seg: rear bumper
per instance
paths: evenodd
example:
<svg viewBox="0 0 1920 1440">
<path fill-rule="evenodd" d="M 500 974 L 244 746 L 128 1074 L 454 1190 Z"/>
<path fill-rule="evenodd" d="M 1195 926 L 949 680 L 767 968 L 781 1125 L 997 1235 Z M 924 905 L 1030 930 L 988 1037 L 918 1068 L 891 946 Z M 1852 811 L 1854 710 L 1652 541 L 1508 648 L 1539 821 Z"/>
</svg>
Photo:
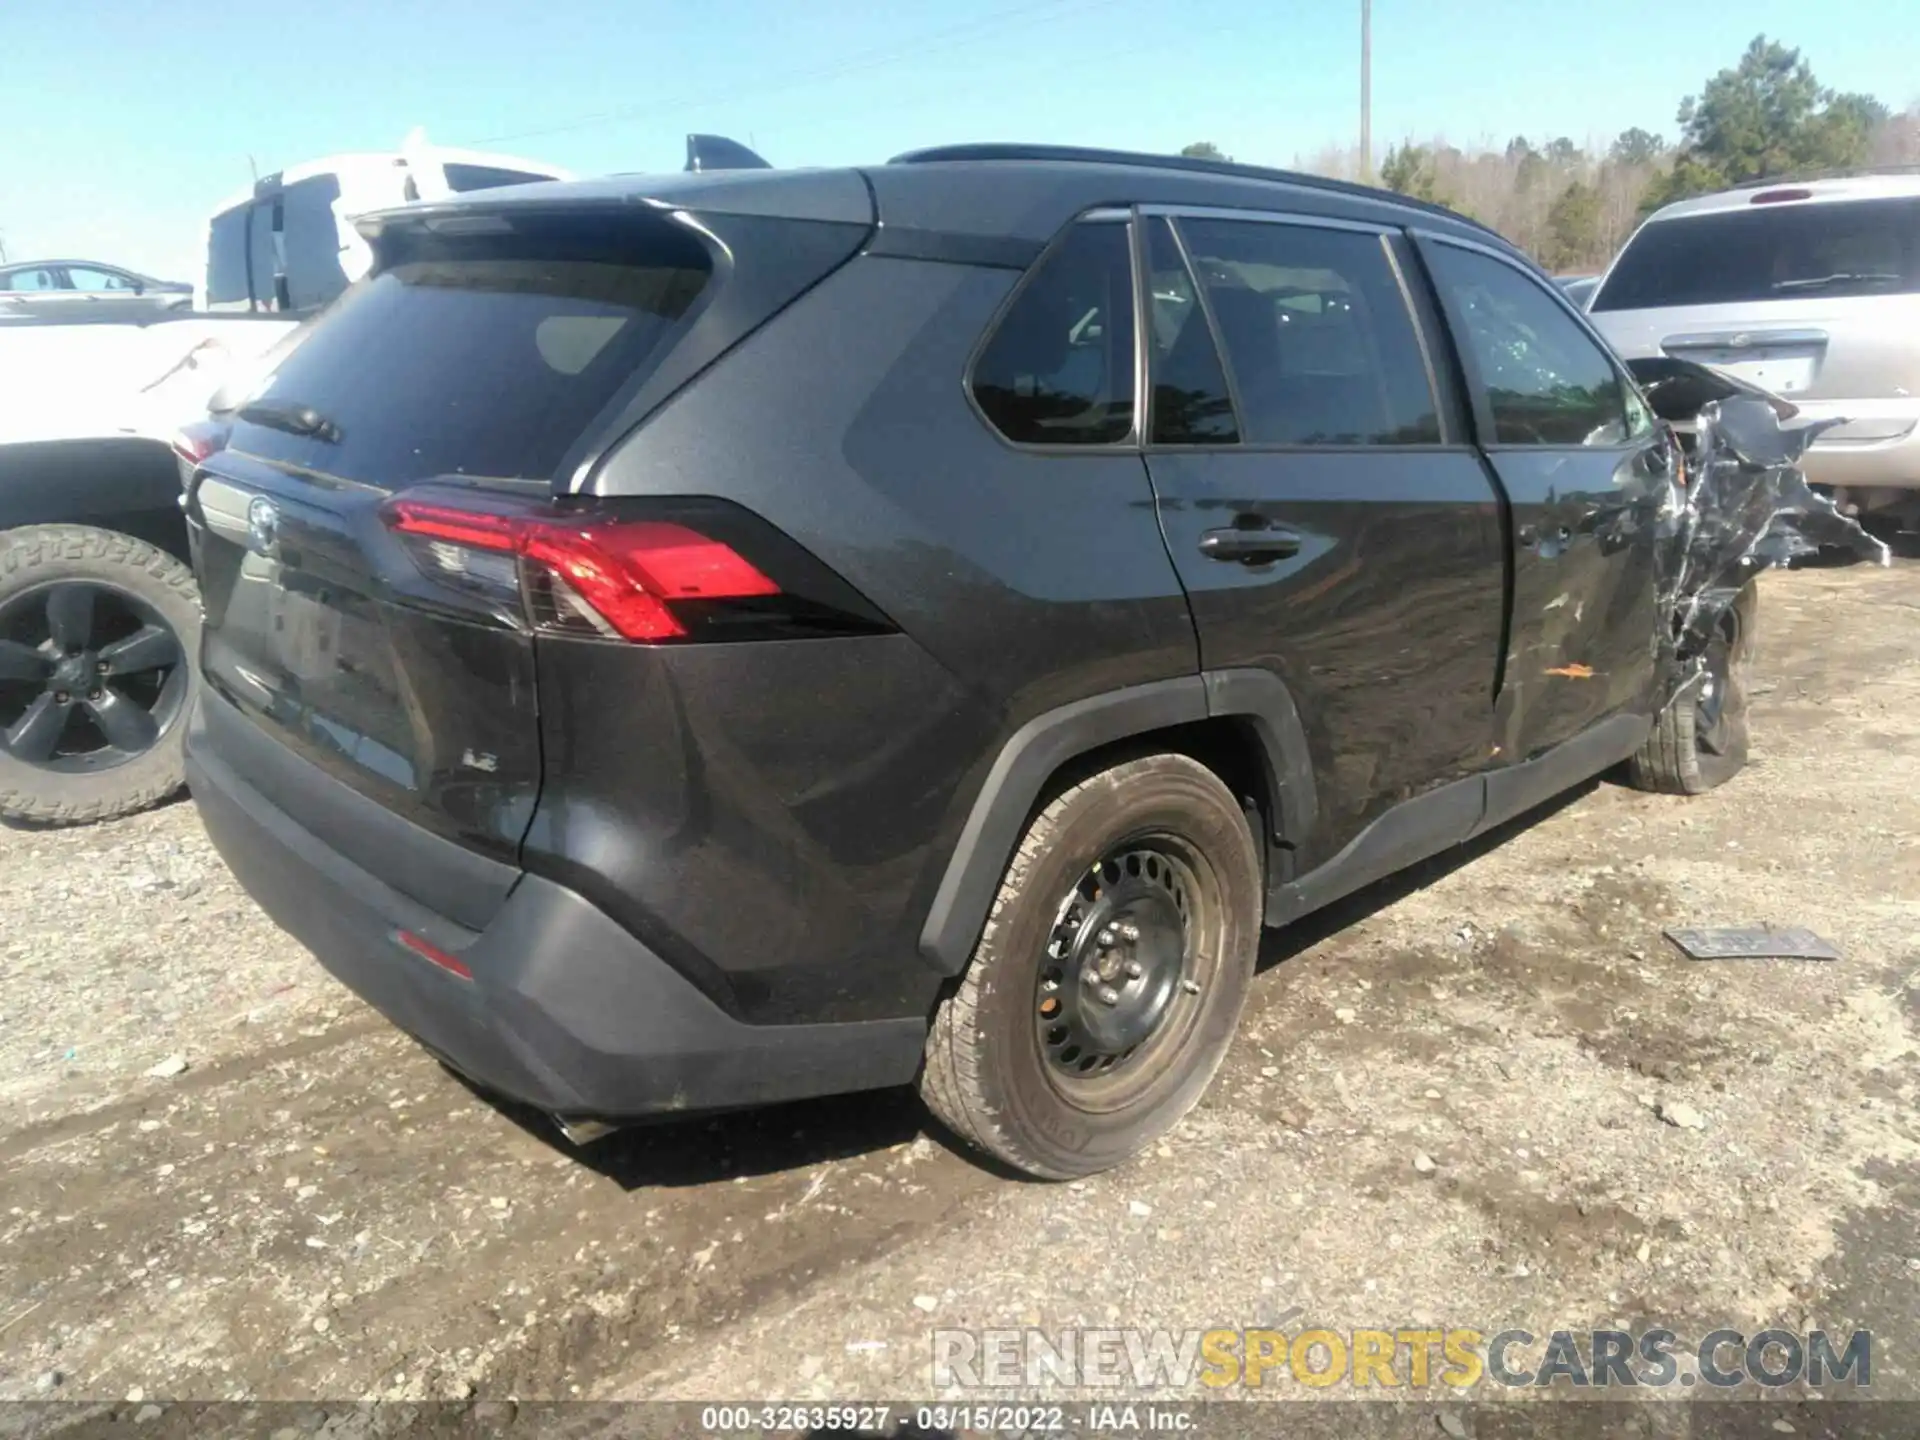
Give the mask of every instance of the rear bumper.
<svg viewBox="0 0 1920 1440">
<path fill-rule="evenodd" d="M 728 1014 L 629 932 L 571 889 L 523 874 L 482 930 L 468 930 L 403 893 L 410 867 L 404 863 L 383 879 L 361 868 L 303 826 L 213 750 L 204 710 L 195 713 L 187 735 L 188 783 L 211 839 L 244 887 L 276 923 L 309 949 L 330 972 L 455 1068 L 485 1088 L 564 1117 L 619 1118 L 750 1105 L 908 1083 L 917 1072 L 926 1028 L 919 1018 L 809 1025 L 748 1025 Z M 317 808 L 339 804 L 348 787 L 284 750 L 274 766 L 273 789 L 312 787 L 326 794 Z M 466 965 L 472 979 L 459 978 L 403 946 L 396 937 L 403 930 L 420 936 Z M 410 826 L 423 874 L 445 869 L 455 843 Z M 202 706 L 231 708 L 209 693 Z M 249 723 L 236 714 L 220 716 L 222 724 Z"/>
<path fill-rule="evenodd" d="M 1841 418 L 1849 422 L 1818 439 L 1802 460 L 1803 470 L 1810 482 L 1853 490 L 1920 490 L 1920 403 L 1912 400 L 1795 401 L 1806 419 Z"/>
</svg>

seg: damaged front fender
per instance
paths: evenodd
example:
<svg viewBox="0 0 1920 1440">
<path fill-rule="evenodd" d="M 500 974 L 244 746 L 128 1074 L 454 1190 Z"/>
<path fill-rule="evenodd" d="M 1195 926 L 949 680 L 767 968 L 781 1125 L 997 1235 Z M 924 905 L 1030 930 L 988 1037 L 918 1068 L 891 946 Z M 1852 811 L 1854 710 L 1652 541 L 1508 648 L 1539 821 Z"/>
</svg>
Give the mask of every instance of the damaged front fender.
<svg viewBox="0 0 1920 1440">
<path fill-rule="evenodd" d="M 1670 630 L 1660 640 L 1662 685 L 1657 700 L 1662 706 L 1693 688 L 1701 674 L 1707 647 L 1741 592 L 1762 571 L 1826 547 L 1847 549 L 1882 566 L 1890 563 L 1890 550 L 1808 485 L 1798 462 L 1817 436 L 1846 422 L 1843 418 L 1794 423 L 1798 412 L 1789 402 L 1711 368 L 1664 357 L 1630 364 L 1656 413 L 1667 422 L 1694 426 L 1691 457 L 1676 447 L 1655 535 L 1660 611 Z"/>
</svg>

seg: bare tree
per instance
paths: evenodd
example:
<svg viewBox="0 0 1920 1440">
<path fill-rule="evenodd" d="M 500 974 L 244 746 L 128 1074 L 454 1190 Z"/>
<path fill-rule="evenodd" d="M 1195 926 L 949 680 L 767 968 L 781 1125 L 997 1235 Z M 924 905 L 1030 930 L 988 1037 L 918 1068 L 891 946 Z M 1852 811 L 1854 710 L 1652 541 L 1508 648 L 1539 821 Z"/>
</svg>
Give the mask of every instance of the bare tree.
<svg viewBox="0 0 1920 1440">
<path fill-rule="evenodd" d="M 1798 54 L 1757 40 L 1737 70 L 1724 71 L 1709 82 L 1701 97 L 1682 107 L 1683 141 L 1678 149 L 1662 135 L 1635 126 L 1612 138 L 1592 137 L 1584 146 L 1565 136 L 1535 142 L 1522 135 L 1500 142 L 1488 136 L 1464 147 L 1438 135 L 1419 140 L 1409 135 L 1388 148 L 1379 175 L 1380 184 L 1418 198 L 1436 201 L 1496 229 L 1555 269 L 1576 273 L 1604 268 L 1663 194 L 1695 188 L 1696 175 L 1672 176 L 1676 161 L 1696 167 L 1702 141 L 1727 132 L 1750 149 L 1765 143 L 1791 156 L 1859 153 L 1874 165 L 1920 164 L 1920 100 L 1897 114 L 1870 98 L 1820 91 Z M 1357 146 L 1331 146 L 1293 159 L 1294 168 L 1342 179 L 1361 179 L 1366 172 Z M 1784 88 L 1799 98 L 1783 117 L 1768 112 L 1743 130 L 1733 121 L 1750 119 L 1747 91 L 1757 87 L 1767 95 Z"/>
</svg>

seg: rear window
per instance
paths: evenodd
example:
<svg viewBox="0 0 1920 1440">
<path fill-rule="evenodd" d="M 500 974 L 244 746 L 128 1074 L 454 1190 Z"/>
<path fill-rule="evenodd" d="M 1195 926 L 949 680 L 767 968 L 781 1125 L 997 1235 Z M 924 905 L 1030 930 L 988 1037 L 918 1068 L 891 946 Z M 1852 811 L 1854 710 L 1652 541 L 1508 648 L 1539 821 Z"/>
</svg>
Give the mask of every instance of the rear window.
<svg viewBox="0 0 1920 1440">
<path fill-rule="evenodd" d="M 340 218 L 335 210 L 341 194 L 337 175 L 325 174 L 287 185 L 279 197 L 285 275 L 290 309 L 300 313 L 324 306 L 346 289 L 347 280 L 341 261 Z M 269 279 L 260 298 L 272 299 L 272 285 Z"/>
<path fill-rule="evenodd" d="M 305 312 L 319 309 L 340 294 L 348 283 L 341 259 L 342 240 L 336 207 L 341 194 L 337 175 L 326 173 L 295 182 L 266 197 L 236 207 L 217 216 L 210 225 L 206 300 L 210 306 Z M 286 305 L 279 304 L 277 276 L 286 277 Z"/>
<path fill-rule="evenodd" d="M 1589 307 L 1594 312 L 1813 297 L 1866 296 L 1920 291 L 1920 198 L 1775 204 L 1653 222 L 1643 227 L 1625 249 Z"/>
<path fill-rule="evenodd" d="M 454 162 L 445 164 L 443 170 L 448 186 L 452 191 L 461 193 L 522 184 L 542 182 L 552 179 L 550 175 L 501 167 Z"/>
<path fill-rule="evenodd" d="M 444 237 L 410 227 L 385 239 L 381 272 L 347 292 L 247 403 L 261 414 L 313 411 L 326 422 L 326 439 L 251 420 L 235 430 L 235 448 L 330 475 L 393 489 L 436 476 L 548 479 L 615 394 L 658 363 L 711 278 L 708 252 L 691 234 L 661 222 L 595 218 L 525 217 L 508 234 Z"/>
<path fill-rule="evenodd" d="M 208 305 L 246 304 L 250 297 L 248 278 L 248 220 L 251 208 L 248 202 L 215 216 L 210 226 L 206 288 Z"/>
</svg>

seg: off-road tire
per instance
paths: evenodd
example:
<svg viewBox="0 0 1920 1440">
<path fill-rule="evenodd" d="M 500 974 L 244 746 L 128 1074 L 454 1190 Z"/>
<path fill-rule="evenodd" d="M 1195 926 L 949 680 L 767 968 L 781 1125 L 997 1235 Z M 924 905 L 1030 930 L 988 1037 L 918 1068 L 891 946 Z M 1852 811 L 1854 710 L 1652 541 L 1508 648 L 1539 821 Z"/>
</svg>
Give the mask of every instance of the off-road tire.
<svg viewBox="0 0 1920 1440">
<path fill-rule="evenodd" d="M 1076 783 L 1052 799 L 1033 820 L 1015 852 L 964 977 L 937 1010 L 926 1045 L 920 1092 L 932 1112 L 963 1140 L 1019 1171 L 1044 1179 L 1072 1179 L 1110 1168 L 1152 1143 L 1180 1120 L 1202 1096 L 1226 1053 L 1241 1014 L 1256 959 L 1262 917 L 1262 868 L 1253 832 L 1239 802 L 1211 770 L 1183 754 L 1155 754 L 1113 766 Z M 1117 1108 L 1087 1110 L 1068 1098 L 1050 1072 L 1034 1027 L 1034 1007 L 1062 897 L 1103 856 L 1139 837 L 1158 837 L 1183 849 L 1197 878 L 1192 935 L 1215 937 L 1206 984 L 1195 993 L 1183 984 L 1178 1004 L 1192 1006 L 1186 1014 L 1170 1010 L 1165 1024 L 1179 1024 L 1155 1056 L 1156 1065 L 1132 1082 L 1146 1087 Z"/>
<path fill-rule="evenodd" d="M 63 774 L 40 769 L 0 753 L 0 818 L 52 825 L 82 824 L 120 817 L 151 807 L 183 788 L 185 722 L 192 705 L 201 620 L 199 596 L 192 572 L 180 561 L 149 544 L 122 533 L 78 525 L 44 525 L 0 531 L 0 602 L 27 588 L 60 581 L 92 581 L 131 593 L 159 613 L 174 631 L 186 660 L 189 690 L 177 719 L 148 751 L 115 767 L 92 773 Z"/>
<path fill-rule="evenodd" d="M 1723 679 L 1722 741 L 1718 754 L 1701 743 L 1698 708 L 1691 693 L 1682 696 L 1660 713 L 1646 741 L 1629 762 L 1629 779 L 1636 788 L 1657 793 L 1698 795 L 1726 783 L 1746 765 L 1749 753 L 1748 686 L 1755 641 L 1758 589 L 1749 584 L 1721 621 L 1728 658 Z"/>
</svg>

